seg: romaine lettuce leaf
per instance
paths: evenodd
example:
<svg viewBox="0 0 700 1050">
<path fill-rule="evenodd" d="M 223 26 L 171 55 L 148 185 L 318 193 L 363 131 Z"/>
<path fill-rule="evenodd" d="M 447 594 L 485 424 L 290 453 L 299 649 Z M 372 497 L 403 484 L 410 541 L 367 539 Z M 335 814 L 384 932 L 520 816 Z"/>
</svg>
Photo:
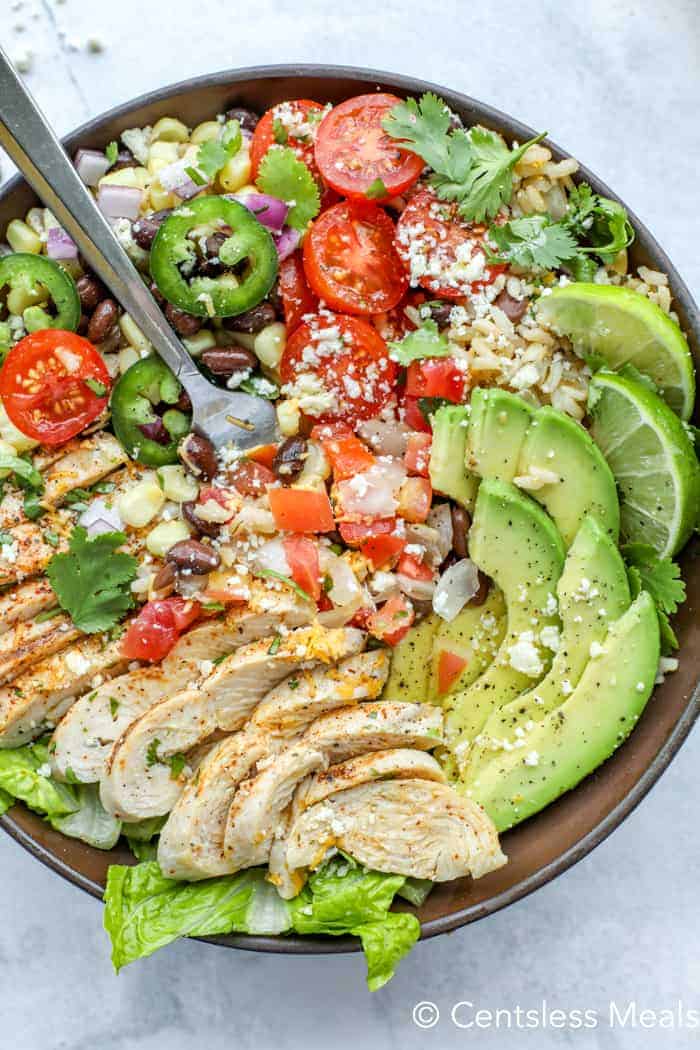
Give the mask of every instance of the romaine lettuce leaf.
<svg viewBox="0 0 700 1050">
<path fill-rule="evenodd" d="M 14 804 L 15 798 L 6 791 L 0 788 L 0 817 Z"/>
<path fill-rule="evenodd" d="M 75 787 L 79 809 L 64 816 L 49 818 L 53 828 L 69 837 L 78 839 L 98 849 L 109 850 L 115 846 L 121 833 L 121 821 L 105 811 L 100 801 L 98 785 L 82 784 Z"/>
<path fill-rule="evenodd" d="M 394 897 L 406 880 L 403 876 L 385 874 L 365 869 L 350 858 L 340 855 L 334 857 L 313 874 L 300 894 L 291 902 L 293 927 L 298 933 L 340 935 L 347 934 L 356 926 L 376 920 L 382 920 L 386 915 Z"/>
<path fill-rule="evenodd" d="M 433 888 L 434 884 L 430 879 L 407 878 L 403 886 L 398 891 L 398 895 L 407 900 L 416 907 L 420 907 L 427 898 Z"/>
<path fill-rule="evenodd" d="M 360 937 L 367 964 L 367 984 L 370 991 L 377 990 L 387 983 L 394 975 L 397 964 L 411 949 L 420 936 L 420 924 L 416 916 L 408 913 L 387 913 L 383 920 L 364 924 L 354 928 L 352 933 Z"/>
<path fill-rule="evenodd" d="M 73 812 L 79 808 L 77 796 L 70 786 L 54 780 L 50 775 L 49 752 L 46 744 L 39 742 L 14 749 L 0 750 L 0 788 L 16 799 L 23 801 L 33 810 L 50 817 L 61 817 Z"/>
</svg>

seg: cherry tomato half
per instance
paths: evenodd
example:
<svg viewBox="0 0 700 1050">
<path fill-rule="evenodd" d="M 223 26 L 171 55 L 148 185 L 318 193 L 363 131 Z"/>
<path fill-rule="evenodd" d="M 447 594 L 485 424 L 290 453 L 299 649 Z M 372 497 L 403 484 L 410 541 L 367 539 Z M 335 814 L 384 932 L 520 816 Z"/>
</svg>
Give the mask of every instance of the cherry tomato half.
<svg viewBox="0 0 700 1050">
<path fill-rule="evenodd" d="M 318 172 L 314 156 L 314 139 L 324 107 L 312 100 L 302 99 L 280 103 L 268 110 L 259 121 L 254 132 L 250 148 L 253 182 L 257 178 L 258 170 L 263 157 L 273 145 L 282 145 L 293 149 L 298 158 L 307 164 L 315 176 Z"/>
<path fill-rule="evenodd" d="M 456 204 L 439 200 L 431 190 L 425 189 L 416 193 L 407 204 L 398 221 L 396 241 L 398 252 L 409 271 L 412 283 L 417 283 L 435 295 L 450 300 L 460 299 L 490 283 L 507 268 L 503 264 L 489 265 L 484 262 L 485 254 L 482 245 L 486 228 L 482 225 L 467 223 L 460 219 Z"/>
<path fill-rule="evenodd" d="M 287 343 L 280 365 L 282 383 L 292 383 L 303 374 L 312 374 L 319 378 L 326 392 L 332 396 L 333 408 L 319 413 L 306 412 L 312 417 L 322 422 L 344 421 L 351 423 L 376 416 L 392 396 L 398 368 L 388 355 L 386 344 L 371 325 L 359 318 L 324 313 L 299 326 Z"/>
<path fill-rule="evenodd" d="M 282 298 L 287 336 L 291 335 L 302 322 L 305 315 L 317 313 L 319 304 L 317 297 L 311 289 L 307 281 L 302 261 L 301 252 L 295 252 L 279 264 L 279 290 Z"/>
<path fill-rule="evenodd" d="M 380 179 L 387 191 L 383 200 L 398 195 L 415 183 L 423 170 L 424 162 L 417 155 L 399 147 L 396 141 L 385 132 L 381 124 L 382 118 L 401 100 L 390 94 L 380 93 L 353 97 L 333 108 L 322 120 L 316 138 L 315 157 L 318 168 L 325 181 L 341 194 L 353 199 L 366 199 L 366 192 Z"/>
<path fill-rule="evenodd" d="M 88 340 L 71 332 L 55 329 L 45 329 L 26 336 L 10 350 L 0 371 L 0 394 L 10 420 L 26 435 L 47 445 L 60 445 L 77 434 L 102 413 L 108 402 L 111 380 L 102 357 Z"/>
<path fill-rule="evenodd" d="M 408 278 L 394 244 L 395 227 L 384 209 L 365 203 L 342 202 L 325 211 L 311 226 L 304 243 L 304 267 L 307 279 L 313 290 L 330 308 L 353 314 L 371 315 L 390 310 L 402 299 L 408 287 Z"/>
</svg>

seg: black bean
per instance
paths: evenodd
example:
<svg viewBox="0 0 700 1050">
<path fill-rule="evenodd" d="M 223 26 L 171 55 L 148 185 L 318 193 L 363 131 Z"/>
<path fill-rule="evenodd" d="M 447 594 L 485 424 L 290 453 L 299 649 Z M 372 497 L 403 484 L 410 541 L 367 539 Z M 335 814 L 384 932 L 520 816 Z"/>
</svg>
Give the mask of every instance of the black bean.
<svg viewBox="0 0 700 1050">
<path fill-rule="evenodd" d="M 174 565 L 166 562 L 157 573 L 152 582 L 151 589 L 160 598 L 166 597 L 170 595 L 174 589 L 176 574 Z"/>
<path fill-rule="evenodd" d="M 479 586 L 476 593 L 468 604 L 476 606 L 480 606 L 485 602 L 489 592 L 490 586 L 489 578 L 480 571 L 478 572 L 479 581 Z"/>
<path fill-rule="evenodd" d="M 143 249 L 148 251 L 151 247 L 154 239 L 160 227 L 165 220 L 171 213 L 173 209 L 165 209 L 137 219 L 132 226 L 132 236 L 137 245 Z"/>
<path fill-rule="evenodd" d="M 471 524 L 471 520 L 469 514 L 460 506 L 453 504 L 451 507 L 451 513 L 453 532 L 452 546 L 454 551 L 460 559 L 468 557 L 467 540 L 467 534 Z"/>
<path fill-rule="evenodd" d="M 195 530 L 198 534 L 213 538 L 218 536 L 221 528 L 220 524 L 213 522 L 207 521 L 199 517 L 196 512 L 197 503 L 193 501 L 187 501 L 182 504 L 182 512 L 185 519 Z"/>
<path fill-rule="evenodd" d="M 228 347 L 207 350 L 202 354 L 201 359 L 204 365 L 213 373 L 220 376 L 230 376 L 237 372 L 254 369 L 257 365 L 257 357 L 250 351 L 241 347 Z"/>
<path fill-rule="evenodd" d="M 269 302 L 275 311 L 277 319 L 282 320 L 284 319 L 284 305 L 278 282 L 276 282 L 269 294 L 268 297 Z"/>
<path fill-rule="evenodd" d="M 430 315 L 432 320 L 437 324 L 439 328 L 444 328 L 448 326 L 450 322 L 450 316 L 454 303 L 442 301 L 435 301 L 430 304 Z"/>
<path fill-rule="evenodd" d="M 494 304 L 505 313 L 508 318 L 513 324 L 518 324 L 528 309 L 529 303 L 527 299 L 520 300 L 513 298 L 504 288 L 494 301 Z"/>
<path fill-rule="evenodd" d="M 221 560 L 219 553 L 210 547 L 194 539 L 187 539 L 179 542 L 169 549 L 166 555 L 166 561 L 174 565 L 177 570 L 187 570 L 194 575 L 203 575 L 211 572 L 219 567 Z"/>
<path fill-rule="evenodd" d="M 194 336 L 200 329 L 202 325 L 201 319 L 182 310 L 169 303 L 165 308 L 165 317 L 178 334 L 186 338 Z"/>
<path fill-rule="evenodd" d="M 254 131 L 259 121 L 259 116 L 247 108 L 239 107 L 233 107 L 226 111 L 225 115 L 228 120 L 237 120 L 242 129 L 250 132 Z"/>
<path fill-rule="evenodd" d="M 204 478 L 208 480 L 215 476 L 218 466 L 215 448 L 209 440 L 195 433 L 189 433 L 182 441 L 179 448 L 179 454 L 185 465 L 194 476 Z"/>
<path fill-rule="evenodd" d="M 307 454 L 307 443 L 302 437 L 288 437 L 279 446 L 272 463 L 272 469 L 277 478 L 283 481 L 291 481 L 301 473 Z"/>
<path fill-rule="evenodd" d="M 102 343 L 110 332 L 118 319 L 118 307 L 116 301 L 108 298 L 99 303 L 95 309 L 89 321 L 87 332 L 87 338 L 94 343 Z"/>
<path fill-rule="evenodd" d="M 108 297 L 108 293 L 104 285 L 94 275 L 86 273 L 79 277 L 76 282 L 76 286 L 79 296 L 82 310 L 90 315 L 94 311 L 98 304 Z"/>
<path fill-rule="evenodd" d="M 227 330 L 249 334 L 256 334 L 268 325 L 276 321 L 277 317 L 274 307 L 268 302 L 262 302 L 244 313 L 225 319 L 224 326 Z"/>
</svg>

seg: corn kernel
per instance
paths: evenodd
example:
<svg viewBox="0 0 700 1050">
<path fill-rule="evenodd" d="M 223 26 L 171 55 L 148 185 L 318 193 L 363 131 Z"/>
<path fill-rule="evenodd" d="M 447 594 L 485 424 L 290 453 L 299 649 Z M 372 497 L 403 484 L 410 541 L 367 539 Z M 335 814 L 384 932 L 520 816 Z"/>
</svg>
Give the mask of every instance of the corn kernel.
<svg viewBox="0 0 700 1050">
<path fill-rule="evenodd" d="M 206 121 L 198 125 L 193 131 L 190 140 L 194 145 L 199 145 L 207 141 L 214 141 L 218 139 L 221 129 L 221 125 L 216 121 Z"/>
<path fill-rule="evenodd" d="M 152 349 L 152 345 L 142 332 L 133 319 L 129 314 L 123 313 L 119 320 L 119 325 L 123 335 L 131 347 L 141 355 L 150 353 Z"/>
<path fill-rule="evenodd" d="M 291 487 L 321 490 L 325 491 L 325 482 L 330 477 L 331 471 L 330 463 L 321 445 L 317 442 L 310 440 L 307 444 L 307 453 L 302 470 Z"/>
<path fill-rule="evenodd" d="M 191 476 L 187 474 L 181 465 L 168 465 L 158 468 L 157 473 L 162 485 L 163 492 L 166 499 L 180 503 L 197 499 L 199 488 L 197 483 Z"/>
<path fill-rule="evenodd" d="M 150 205 L 154 210 L 158 211 L 176 207 L 181 201 L 173 193 L 166 191 L 156 179 L 152 182 L 148 192 L 148 196 Z"/>
<path fill-rule="evenodd" d="M 0 438 L 12 446 L 15 452 L 21 453 L 32 450 L 40 443 L 28 437 L 16 428 L 7 415 L 2 401 L 0 401 Z"/>
<path fill-rule="evenodd" d="M 162 168 L 167 166 L 177 161 L 179 156 L 178 146 L 176 142 L 156 141 L 150 147 L 148 153 L 148 162 L 147 167 L 150 174 L 154 174 Z"/>
<path fill-rule="evenodd" d="M 284 324 L 280 322 L 274 322 L 264 327 L 255 337 L 253 347 L 254 352 L 262 364 L 268 368 L 273 369 L 277 368 L 285 349 L 286 341 L 286 329 Z"/>
<path fill-rule="evenodd" d="M 140 189 L 145 190 L 149 181 L 149 173 L 145 167 L 134 167 L 121 169 L 104 175 L 99 181 L 98 186 L 107 185 L 114 185 Z"/>
<path fill-rule="evenodd" d="M 162 140 L 169 142 L 186 142 L 189 137 L 189 132 L 187 126 L 181 121 L 175 118 L 169 117 L 163 117 L 156 122 L 152 129 L 152 142 Z"/>
<path fill-rule="evenodd" d="M 297 399 L 290 399 L 277 402 L 276 411 L 279 427 L 283 436 L 293 436 L 297 434 L 299 430 L 301 415 Z"/>
<path fill-rule="evenodd" d="M 213 348 L 217 345 L 214 335 L 210 330 L 203 328 L 192 336 L 187 338 L 183 338 L 182 341 L 190 354 L 194 357 L 200 356 L 205 350 Z"/>
<path fill-rule="evenodd" d="M 118 356 L 118 366 L 120 374 L 124 374 L 128 369 L 140 359 L 139 354 L 133 347 L 129 346 L 120 350 Z"/>
<path fill-rule="evenodd" d="M 118 502 L 119 513 L 125 524 L 137 528 L 144 527 L 158 514 L 165 502 L 166 497 L 159 484 L 154 480 L 144 479 L 127 489 L 120 498 Z"/>
<path fill-rule="evenodd" d="M 251 165 L 250 154 L 246 148 L 242 147 L 226 164 L 217 175 L 220 186 L 227 192 L 235 192 L 247 184 L 251 176 Z"/>
<path fill-rule="evenodd" d="M 188 528 L 184 521 L 176 519 L 170 521 L 162 522 L 150 531 L 146 539 L 146 546 L 149 552 L 157 557 L 164 557 L 173 545 L 183 540 L 189 539 L 190 533 Z"/>
<path fill-rule="evenodd" d="M 46 228 L 45 221 L 45 208 L 34 207 L 29 210 L 25 218 L 26 224 L 39 236 L 44 233 Z"/>
<path fill-rule="evenodd" d="M 6 239 L 14 251 L 19 252 L 27 252 L 33 254 L 40 254 L 42 247 L 42 241 L 32 229 L 23 221 L 18 219 L 14 219 L 8 224 L 6 232 Z"/>
</svg>

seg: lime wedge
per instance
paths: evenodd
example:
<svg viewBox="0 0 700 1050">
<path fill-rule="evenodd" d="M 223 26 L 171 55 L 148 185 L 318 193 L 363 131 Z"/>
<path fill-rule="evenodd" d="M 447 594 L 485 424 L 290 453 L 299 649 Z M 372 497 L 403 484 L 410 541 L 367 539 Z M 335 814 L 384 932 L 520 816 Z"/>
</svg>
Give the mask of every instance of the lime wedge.
<svg viewBox="0 0 700 1050">
<path fill-rule="evenodd" d="M 621 287 L 586 283 L 569 283 L 538 299 L 537 316 L 557 332 L 568 337 L 577 353 L 586 359 L 591 358 L 615 371 L 628 363 L 653 380 L 660 395 L 681 418 L 688 421 L 692 412 L 695 395 L 695 378 L 692 358 L 686 339 L 677 324 L 660 308 L 638 292 Z"/>
<path fill-rule="evenodd" d="M 621 531 L 625 539 L 650 544 L 663 557 L 675 554 L 691 536 L 700 509 L 700 467 L 691 441 L 683 424 L 660 397 L 644 385 L 629 378 L 605 371 L 592 376 L 589 394 L 589 411 L 592 421 L 591 432 L 612 470 L 619 490 L 621 509 Z"/>
</svg>

